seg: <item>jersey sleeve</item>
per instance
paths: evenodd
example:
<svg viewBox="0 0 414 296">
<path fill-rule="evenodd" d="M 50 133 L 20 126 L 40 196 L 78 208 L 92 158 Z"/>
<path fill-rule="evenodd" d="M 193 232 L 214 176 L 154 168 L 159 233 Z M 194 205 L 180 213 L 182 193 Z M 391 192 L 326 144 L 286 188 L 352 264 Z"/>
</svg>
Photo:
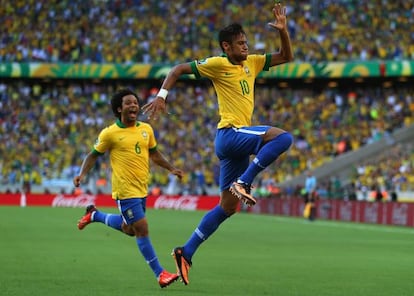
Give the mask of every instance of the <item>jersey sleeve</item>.
<svg viewBox="0 0 414 296">
<path fill-rule="evenodd" d="M 265 63 L 262 70 L 265 71 L 269 71 L 269 68 L 272 66 L 270 66 L 272 55 L 270 54 L 265 54 Z"/>
<path fill-rule="evenodd" d="M 212 79 L 214 79 L 222 65 L 222 59 L 218 57 L 211 57 L 205 59 L 193 61 L 191 65 L 193 72 L 197 78 L 204 77 Z"/>
<path fill-rule="evenodd" d="M 252 54 L 254 55 L 249 55 L 248 59 L 251 60 L 253 65 L 254 65 L 256 73 L 256 77 L 261 71 L 268 71 L 270 67 L 271 58 L 271 54 L 258 55 Z"/>
<path fill-rule="evenodd" d="M 108 134 L 109 129 L 107 128 L 105 128 L 105 129 L 101 131 L 93 147 L 93 151 L 98 154 L 104 154 L 106 151 L 110 149 L 110 141 L 109 132 Z"/>
</svg>

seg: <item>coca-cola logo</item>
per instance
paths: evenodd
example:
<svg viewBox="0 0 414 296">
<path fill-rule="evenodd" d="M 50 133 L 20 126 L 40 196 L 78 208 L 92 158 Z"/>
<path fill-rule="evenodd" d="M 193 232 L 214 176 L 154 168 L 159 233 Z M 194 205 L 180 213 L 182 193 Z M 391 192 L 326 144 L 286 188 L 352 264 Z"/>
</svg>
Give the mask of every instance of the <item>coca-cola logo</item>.
<svg viewBox="0 0 414 296">
<path fill-rule="evenodd" d="M 80 194 L 82 195 L 74 196 L 70 196 L 58 195 L 54 197 L 52 203 L 52 207 L 85 207 L 91 204 L 95 204 L 96 196 L 94 195 L 84 194 Z"/>
<path fill-rule="evenodd" d="M 155 209 L 159 209 L 163 208 L 168 209 L 192 210 L 196 210 L 198 204 L 199 198 L 195 196 L 184 196 L 174 197 L 161 195 L 155 200 L 154 207 Z"/>
</svg>

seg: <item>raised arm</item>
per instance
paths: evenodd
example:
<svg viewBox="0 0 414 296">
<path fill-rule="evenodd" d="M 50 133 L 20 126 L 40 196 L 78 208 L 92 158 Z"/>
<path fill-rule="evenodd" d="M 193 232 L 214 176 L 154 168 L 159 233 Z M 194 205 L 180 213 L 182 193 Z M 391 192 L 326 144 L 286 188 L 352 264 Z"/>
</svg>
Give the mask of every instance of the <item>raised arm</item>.
<svg viewBox="0 0 414 296">
<path fill-rule="evenodd" d="M 282 7 L 280 3 L 276 3 L 272 11 L 275 17 L 275 21 L 273 23 L 269 23 L 269 27 L 270 26 L 278 30 L 279 32 L 281 43 L 281 47 L 279 52 L 272 53 L 272 57 L 271 61 L 270 66 L 273 66 L 289 62 L 293 60 L 293 52 L 290 37 L 287 28 L 286 11 L 286 7 Z"/>
<path fill-rule="evenodd" d="M 182 63 L 184 64 L 179 64 L 173 67 L 168 74 L 165 79 L 157 96 L 153 101 L 148 103 L 142 107 L 143 113 L 147 115 L 149 119 L 156 119 L 159 113 L 166 113 L 166 99 L 168 92 L 175 84 L 181 75 L 186 74 L 193 74 L 192 69 L 189 63 Z"/>
</svg>

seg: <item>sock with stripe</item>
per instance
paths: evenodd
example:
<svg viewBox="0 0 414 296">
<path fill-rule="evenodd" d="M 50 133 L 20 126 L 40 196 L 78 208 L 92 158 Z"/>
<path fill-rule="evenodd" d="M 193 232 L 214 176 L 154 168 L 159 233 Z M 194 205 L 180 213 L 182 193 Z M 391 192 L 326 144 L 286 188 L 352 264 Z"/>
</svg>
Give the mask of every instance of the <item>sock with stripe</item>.
<svg viewBox="0 0 414 296">
<path fill-rule="evenodd" d="M 121 215 L 119 214 L 114 214 L 106 213 L 98 211 L 96 211 L 92 214 L 91 218 L 93 222 L 98 222 L 103 223 L 110 227 L 120 231 L 122 231 L 121 227 L 122 225 L 123 220 Z"/>
<path fill-rule="evenodd" d="M 163 270 L 155 253 L 155 251 L 153 247 L 149 238 L 150 237 L 137 237 L 136 240 L 137 246 L 147 263 L 150 267 L 154 273 L 157 278 Z"/>
<path fill-rule="evenodd" d="M 224 212 L 223 208 L 219 205 L 208 212 L 202 219 L 200 223 L 184 246 L 183 246 L 185 258 L 191 261 L 191 259 L 194 254 L 199 246 L 210 236 L 214 233 L 222 222 L 226 220 L 229 216 Z"/>
</svg>

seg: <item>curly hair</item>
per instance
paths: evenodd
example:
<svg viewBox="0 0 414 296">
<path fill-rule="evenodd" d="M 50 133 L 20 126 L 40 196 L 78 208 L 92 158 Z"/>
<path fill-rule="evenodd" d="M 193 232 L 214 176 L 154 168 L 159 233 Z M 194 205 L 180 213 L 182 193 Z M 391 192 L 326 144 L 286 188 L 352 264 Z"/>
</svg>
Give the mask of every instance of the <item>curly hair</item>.
<svg viewBox="0 0 414 296">
<path fill-rule="evenodd" d="M 122 107 L 122 100 L 124 96 L 131 95 L 135 96 L 139 105 L 140 99 L 137 94 L 130 89 L 128 88 L 123 89 L 119 90 L 115 93 L 114 93 L 111 99 L 111 105 L 114 116 L 120 119 L 121 118 L 121 114 L 118 110 L 118 108 Z"/>
</svg>

